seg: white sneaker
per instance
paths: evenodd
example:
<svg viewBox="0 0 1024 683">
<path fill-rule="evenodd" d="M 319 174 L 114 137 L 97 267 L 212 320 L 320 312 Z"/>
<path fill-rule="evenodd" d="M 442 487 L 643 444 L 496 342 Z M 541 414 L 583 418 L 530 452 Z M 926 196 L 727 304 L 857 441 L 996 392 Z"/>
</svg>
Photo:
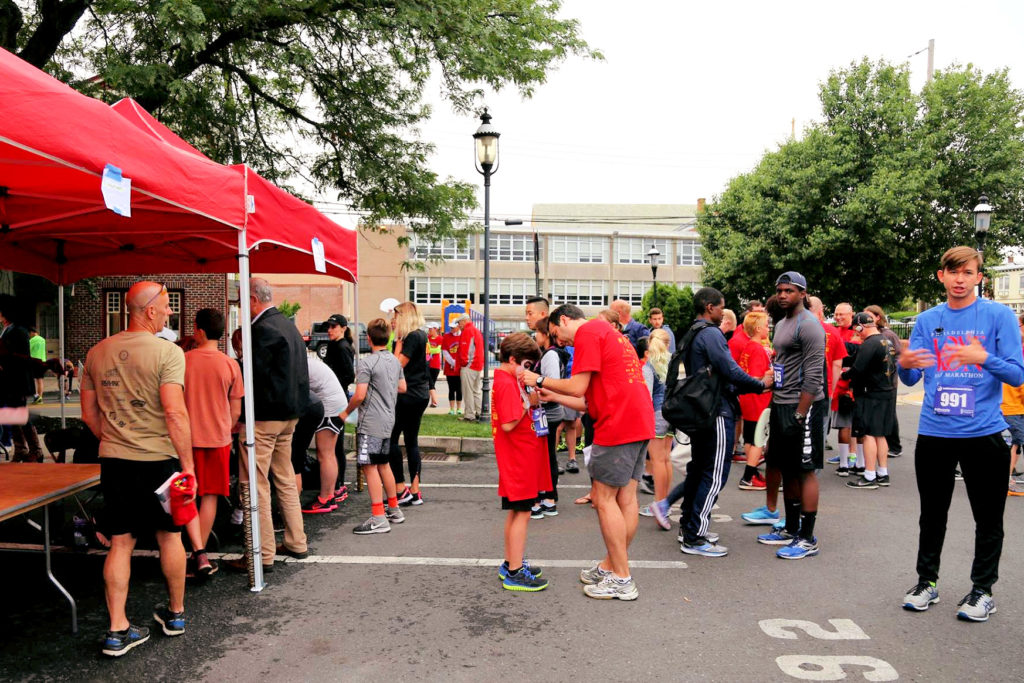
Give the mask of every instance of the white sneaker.
<svg viewBox="0 0 1024 683">
<path fill-rule="evenodd" d="M 585 585 L 583 589 L 585 594 L 589 597 L 596 599 L 616 599 L 628 601 L 635 600 L 639 597 L 637 585 L 631 576 L 628 580 L 623 581 L 610 574 L 599 583 L 590 585 Z"/>
</svg>

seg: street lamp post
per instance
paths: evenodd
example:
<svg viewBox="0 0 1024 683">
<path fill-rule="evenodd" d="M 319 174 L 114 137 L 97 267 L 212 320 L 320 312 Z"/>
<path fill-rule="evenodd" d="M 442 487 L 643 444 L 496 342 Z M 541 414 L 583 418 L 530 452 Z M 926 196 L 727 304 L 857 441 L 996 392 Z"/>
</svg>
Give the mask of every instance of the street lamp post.
<svg viewBox="0 0 1024 683">
<path fill-rule="evenodd" d="M 657 260 L 661 253 L 653 243 L 647 254 L 651 266 L 652 276 L 652 308 L 658 308 L 657 285 L 657 269 L 658 267 Z"/>
<path fill-rule="evenodd" d="M 485 361 L 483 370 L 481 411 L 479 417 L 480 422 L 489 422 L 491 413 L 490 402 L 490 377 L 489 372 L 491 345 L 489 307 L 490 293 L 490 176 L 498 170 L 498 140 L 501 134 L 490 124 L 491 118 L 486 107 L 480 117 L 481 124 L 473 135 L 476 153 L 475 160 L 477 171 L 484 176 L 484 336 L 485 340 L 484 347 Z"/>
<path fill-rule="evenodd" d="M 989 203 L 989 198 L 985 195 L 979 197 L 978 204 L 973 208 L 975 233 L 978 251 L 983 257 L 985 240 L 989 231 L 992 207 Z M 983 279 L 978 283 L 978 294 L 979 298 L 984 298 Z"/>
</svg>

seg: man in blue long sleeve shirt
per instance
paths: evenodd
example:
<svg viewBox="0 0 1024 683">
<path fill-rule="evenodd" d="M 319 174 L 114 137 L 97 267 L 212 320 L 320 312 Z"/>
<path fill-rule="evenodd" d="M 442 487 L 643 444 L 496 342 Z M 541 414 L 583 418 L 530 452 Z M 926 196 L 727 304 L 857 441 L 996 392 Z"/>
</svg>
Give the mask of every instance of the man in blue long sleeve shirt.
<svg viewBox="0 0 1024 683">
<path fill-rule="evenodd" d="M 986 621 L 996 607 L 990 590 L 997 579 L 1003 536 L 1003 520 L 1010 452 L 1000 433 L 1007 427 L 1000 410 L 1002 382 L 1016 387 L 1024 383 L 1021 334 L 1012 311 L 1006 306 L 976 297 L 976 287 L 982 279 L 982 256 L 971 247 L 955 247 L 944 253 L 937 276 L 946 289 L 948 301 L 919 315 L 910 339 L 909 347 L 899 359 L 899 376 L 906 385 L 913 385 L 924 377 L 924 393 L 915 458 L 916 477 L 921 503 L 919 547 L 917 559 L 918 584 L 906 594 L 903 605 L 907 610 L 923 611 L 939 600 L 936 586 L 949 506 L 955 485 L 954 471 L 959 462 L 975 522 L 975 554 L 971 572 L 972 590 L 959 602 L 957 616 L 968 621 Z"/>
<path fill-rule="evenodd" d="M 688 374 L 709 366 L 720 378 L 722 389 L 719 413 L 712 429 L 691 435 L 692 460 L 687 464 L 687 476 L 684 482 L 680 538 L 682 553 L 718 557 L 726 555 L 729 549 L 708 540 L 710 513 L 729 474 L 733 444 L 735 419 L 739 413 L 736 395 L 740 393 L 761 393 L 772 384 L 772 372 L 768 372 L 762 380 L 747 375 L 737 364 L 729 352 L 725 339 L 718 326 L 723 318 L 724 297 L 717 289 L 701 288 L 694 296 L 694 305 L 698 323 L 704 322 L 707 326 L 694 336 L 682 360 Z"/>
</svg>

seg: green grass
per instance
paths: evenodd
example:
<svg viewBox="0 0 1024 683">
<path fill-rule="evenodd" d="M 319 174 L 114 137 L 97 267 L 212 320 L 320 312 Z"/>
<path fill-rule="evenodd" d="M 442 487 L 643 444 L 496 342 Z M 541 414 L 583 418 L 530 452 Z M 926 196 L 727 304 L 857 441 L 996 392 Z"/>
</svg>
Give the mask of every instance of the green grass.
<svg viewBox="0 0 1024 683">
<path fill-rule="evenodd" d="M 427 436 L 476 437 L 485 438 L 491 438 L 491 427 L 489 423 L 473 423 L 462 421 L 455 416 L 431 414 L 425 414 L 422 419 L 420 434 Z"/>
</svg>

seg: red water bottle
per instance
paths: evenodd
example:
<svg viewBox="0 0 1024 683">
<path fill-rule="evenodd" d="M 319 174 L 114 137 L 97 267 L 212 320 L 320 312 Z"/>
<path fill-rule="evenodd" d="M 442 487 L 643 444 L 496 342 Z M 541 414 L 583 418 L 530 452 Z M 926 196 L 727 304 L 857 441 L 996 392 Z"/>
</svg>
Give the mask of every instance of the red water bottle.
<svg viewBox="0 0 1024 683">
<path fill-rule="evenodd" d="M 196 480 L 192 474 L 180 474 L 171 482 L 170 491 L 170 501 L 171 513 L 174 524 L 180 526 L 184 525 L 191 521 L 198 513 L 195 501 Z"/>
</svg>

